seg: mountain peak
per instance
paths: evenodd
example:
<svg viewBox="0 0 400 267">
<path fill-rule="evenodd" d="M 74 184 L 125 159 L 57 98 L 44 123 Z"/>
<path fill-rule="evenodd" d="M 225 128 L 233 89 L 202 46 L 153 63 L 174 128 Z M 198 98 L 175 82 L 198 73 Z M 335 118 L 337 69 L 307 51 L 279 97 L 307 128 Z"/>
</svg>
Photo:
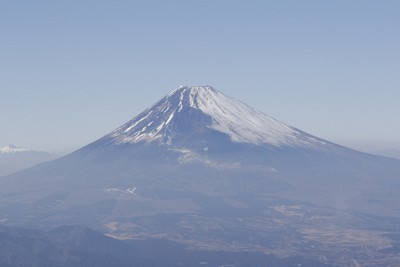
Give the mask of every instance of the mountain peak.
<svg viewBox="0 0 400 267">
<path fill-rule="evenodd" d="M 23 152 L 27 152 L 32 150 L 29 149 L 21 148 L 16 146 L 12 144 L 9 145 L 1 148 L 0 149 L 0 154 L 9 154 Z"/>
<path fill-rule="evenodd" d="M 195 94 L 201 92 L 207 92 L 205 91 L 212 92 L 217 92 L 217 90 L 211 86 L 207 85 L 198 86 L 200 85 L 192 86 L 180 85 L 177 89 L 173 90 L 169 95 L 171 95 L 178 92 L 187 91 L 193 93 L 191 94 Z"/>
<path fill-rule="evenodd" d="M 188 107 L 199 109 L 198 102 L 197 100 L 202 99 L 210 99 L 219 95 L 223 95 L 221 93 L 212 87 L 207 85 L 205 86 L 185 86 L 181 85 L 180 87 L 172 92 L 165 97 L 168 99 L 173 100 L 174 104 L 178 104 L 179 108 Z M 179 98 L 179 101 L 176 100 Z"/>
<path fill-rule="evenodd" d="M 126 143 L 155 142 L 170 145 L 180 138 L 185 138 L 209 131 L 217 132 L 226 136 L 233 142 L 265 146 L 284 146 L 319 147 L 328 143 L 285 124 L 231 97 L 227 96 L 210 86 L 181 86 L 160 100 L 150 108 L 141 113 L 130 121 L 103 138 L 108 143 L 119 144 Z"/>
</svg>

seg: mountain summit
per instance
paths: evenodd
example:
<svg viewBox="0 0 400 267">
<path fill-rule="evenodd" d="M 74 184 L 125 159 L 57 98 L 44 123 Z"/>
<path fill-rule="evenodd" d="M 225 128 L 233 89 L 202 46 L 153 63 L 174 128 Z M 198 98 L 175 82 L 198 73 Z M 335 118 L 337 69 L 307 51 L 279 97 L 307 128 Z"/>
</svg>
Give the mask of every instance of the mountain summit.
<svg viewBox="0 0 400 267">
<path fill-rule="evenodd" d="M 10 144 L 10 145 L 0 148 L 0 176 L 6 175 L 21 170 L 31 167 L 39 163 L 52 160 L 56 158 L 56 156 L 50 153 L 23 148 Z"/>
<path fill-rule="evenodd" d="M 164 97 L 150 108 L 141 113 L 130 121 L 103 138 L 103 141 L 116 144 L 148 142 L 156 142 L 160 144 L 174 145 L 178 140 L 192 136 L 200 137 L 201 133 L 221 133 L 236 143 L 244 143 L 262 146 L 268 146 L 317 147 L 327 145 L 327 142 L 285 124 L 233 98 L 229 97 L 209 86 L 181 86 Z"/>
<path fill-rule="evenodd" d="M 0 149 L 0 154 L 10 154 L 24 152 L 28 152 L 33 150 L 18 147 L 12 144 L 9 145 L 1 148 Z"/>
</svg>

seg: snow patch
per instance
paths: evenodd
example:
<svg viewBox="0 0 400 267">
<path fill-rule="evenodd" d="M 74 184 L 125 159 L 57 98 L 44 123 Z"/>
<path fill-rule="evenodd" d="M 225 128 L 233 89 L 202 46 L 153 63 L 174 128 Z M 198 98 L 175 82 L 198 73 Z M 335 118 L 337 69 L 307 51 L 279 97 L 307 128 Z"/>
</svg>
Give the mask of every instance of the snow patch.
<svg viewBox="0 0 400 267">
<path fill-rule="evenodd" d="M 168 125 L 170 121 L 171 121 L 174 116 L 174 113 L 176 112 L 171 113 L 171 114 L 167 120 L 165 124 L 166 125 Z"/>
<path fill-rule="evenodd" d="M 0 154 L 11 154 L 25 152 L 29 152 L 33 150 L 18 147 L 14 145 L 11 144 L 2 148 L 0 148 Z"/>
<path fill-rule="evenodd" d="M 136 187 L 131 187 L 126 189 L 114 188 L 108 188 L 104 189 L 105 192 L 119 195 L 124 196 L 126 196 L 133 195 L 136 190 Z"/>
<path fill-rule="evenodd" d="M 151 115 L 152 113 L 152 112 L 151 110 L 148 114 L 133 124 L 124 131 L 124 132 L 128 132 L 135 127 L 141 122 Z"/>
</svg>

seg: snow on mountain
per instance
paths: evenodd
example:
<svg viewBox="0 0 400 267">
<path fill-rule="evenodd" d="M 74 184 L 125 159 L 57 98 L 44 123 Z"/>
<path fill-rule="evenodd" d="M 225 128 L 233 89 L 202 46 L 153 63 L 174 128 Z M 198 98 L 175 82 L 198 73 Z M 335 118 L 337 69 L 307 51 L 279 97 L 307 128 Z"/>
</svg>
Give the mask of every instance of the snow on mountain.
<svg viewBox="0 0 400 267">
<path fill-rule="evenodd" d="M 29 152 L 33 150 L 18 147 L 14 145 L 10 144 L 10 145 L 0 148 L 0 154 L 10 154 L 24 152 Z"/>
<path fill-rule="evenodd" d="M 166 96 L 154 105 L 105 137 L 103 138 L 117 144 L 126 143 L 151 142 L 156 141 L 163 144 L 170 144 L 174 137 L 184 135 L 191 130 L 210 129 L 227 135 L 232 142 L 261 145 L 305 147 L 321 147 L 329 144 L 329 143 L 285 124 L 233 98 L 227 96 L 209 86 L 181 86 Z"/>
<path fill-rule="evenodd" d="M 22 148 L 18 147 L 14 145 L 9 145 L 4 147 L 0 148 L 0 176 L 9 174 L 28 168 L 37 164 L 55 159 L 56 155 L 49 153 L 41 151 L 35 151 L 30 149 Z"/>
</svg>

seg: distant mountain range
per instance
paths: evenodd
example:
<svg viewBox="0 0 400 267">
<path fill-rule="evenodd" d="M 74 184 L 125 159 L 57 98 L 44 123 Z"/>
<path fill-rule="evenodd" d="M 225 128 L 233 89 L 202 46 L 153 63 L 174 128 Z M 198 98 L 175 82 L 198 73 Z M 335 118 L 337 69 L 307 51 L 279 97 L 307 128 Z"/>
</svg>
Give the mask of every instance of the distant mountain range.
<svg viewBox="0 0 400 267">
<path fill-rule="evenodd" d="M 397 234 L 400 230 L 400 216 L 398 209 L 400 202 L 400 160 L 365 154 L 327 141 L 288 125 L 258 111 L 239 101 L 225 95 L 209 86 L 181 86 L 116 130 L 68 155 L 0 179 L 0 219 L 4 224 L 24 227 L 53 228 L 64 224 L 85 225 L 113 237 L 124 239 L 140 238 L 150 240 L 155 238 L 179 243 L 196 251 L 263 253 L 289 259 L 295 256 L 323 265 L 348 266 L 396 266 L 400 260 Z"/>
<path fill-rule="evenodd" d="M 36 151 L 24 148 L 21 148 L 14 145 L 10 145 L 0 148 L 0 176 L 10 174 L 15 172 L 21 170 L 28 168 L 40 163 L 53 160 L 57 158 L 57 156 L 53 154 L 45 152 L 40 151 Z"/>
</svg>

